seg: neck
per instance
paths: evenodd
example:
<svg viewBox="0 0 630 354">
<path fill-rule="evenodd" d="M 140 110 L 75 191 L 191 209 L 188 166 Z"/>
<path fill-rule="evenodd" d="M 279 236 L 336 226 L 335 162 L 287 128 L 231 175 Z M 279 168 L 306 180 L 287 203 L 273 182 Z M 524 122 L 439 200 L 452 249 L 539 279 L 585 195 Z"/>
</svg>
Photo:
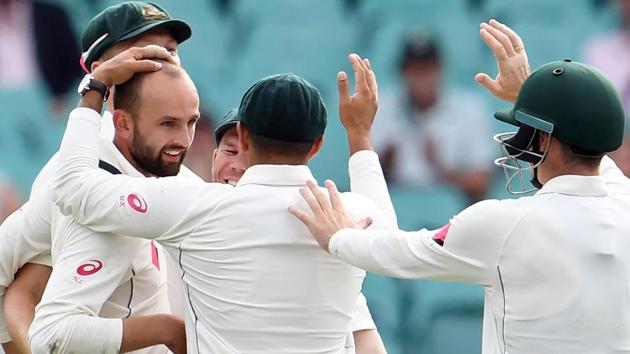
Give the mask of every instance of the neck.
<svg viewBox="0 0 630 354">
<path fill-rule="evenodd" d="M 582 165 L 577 165 L 560 169 L 554 169 L 550 171 L 544 171 L 544 178 L 545 182 L 541 181 L 543 184 L 552 179 L 556 177 L 566 175 L 589 176 L 599 176 L 599 165 L 593 167 Z M 543 177 L 539 175 L 539 178 Z"/>
<path fill-rule="evenodd" d="M 255 165 L 263 164 L 276 165 L 307 165 L 309 159 L 305 158 L 299 158 L 267 154 L 263 154 L 252 151 L 248 153 L 247 163 L 248 167 Z"/>
<path fill-rule="evenodd" d="M 115 135 L 113 143 L 127 161 L 139 172 L 146 177 L 156 177 L 150 173 L 141 166 L 135 159 L 131 153 L 128 145 L 124 143 L 121 139 L 116 136 Z"/>
</svg>

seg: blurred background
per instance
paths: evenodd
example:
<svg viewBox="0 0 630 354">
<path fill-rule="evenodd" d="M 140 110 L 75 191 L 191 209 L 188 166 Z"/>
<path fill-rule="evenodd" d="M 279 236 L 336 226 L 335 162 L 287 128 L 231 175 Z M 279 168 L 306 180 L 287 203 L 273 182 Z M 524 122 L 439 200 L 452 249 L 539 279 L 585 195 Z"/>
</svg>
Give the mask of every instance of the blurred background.
<svg viewBox="0 0 630 354">
<path fill-rule="evenodd" d="M 379 82 L 380 101 L 374 136 L 402 229 L 438 228 L 459 210 L 482 198 L 507 198 L 503 177 L 491 162 L 500 153 L 491 136 L 511 129 L 490 118 L 493 111 L 508 105 L 492 98 L 473 80 L 477 71 L 496 75 L 495 60 L 479 37 L 479 23 L 494 18 L 512 27 L 523 37 L 532 67 L 569 57 L 598 66 L 614 82 L 626 104 L 630 104 L 630 0 L 168 0 L 155 1 L 175 17 L 188 22 L 193 30 L 192 38 L 179 47 L 182 63 L 198 87 L 205 120 L 198 125 L 195 144 L 187 158 L 187 165 L 208 179 L 214 140 L 211 129 L 230 108 L 239 106 L 241 95 L 256 80 L 273 73 L 294 72 L 318 86 L 328 107 L 329 121 L 323 150 L 311 164 L 317 179 L 333 178 L 342 189 L 348 189 L 346 140 L 337 112 L 336 73 L 340 70 L 351 71 L 345 55 L 354 51 L 369 59 Z M 117 0 L 0 0 L 0 149 L 6 151 L 0 155 L 0 221 L 27 198 L 34 176 L 58 148 L 69 110 L 78 102 L 75 90 L 82 75 L 79 65 L 79 38 L 89 19 Z M 389 353 L 480 353 L 483 289 L 456 283 L 398 280 L 369 275 L 363 290 Z M 629 142 L 613 155 L 624 172 L 630 171 Z"/>
</svg>

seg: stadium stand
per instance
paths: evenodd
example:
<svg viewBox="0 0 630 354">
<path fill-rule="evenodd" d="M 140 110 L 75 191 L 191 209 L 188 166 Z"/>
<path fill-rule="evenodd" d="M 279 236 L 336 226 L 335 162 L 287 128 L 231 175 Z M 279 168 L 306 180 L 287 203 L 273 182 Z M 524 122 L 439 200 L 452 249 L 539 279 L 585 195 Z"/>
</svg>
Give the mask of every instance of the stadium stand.
<svg viewBox="0 0 630 354">
<path fill-rule="evenodd" d="M 335 75 L 338 70 L 349 70 L 344 55 L 355 50 L 370 58 L 381 87 L 397 84 L 398 79 L 395 67 L 402 34 L 414 27 L 427 28 L 446 38 L 448 81 L 474 87 L 473 75 L 478 71 L 495 72 L 493 59 L 478 36 L 478 22 L 494 17 L 511 25 L 525 37 L 533 68 L 545 62 L 566 57 L 578 58 L 583 43 L 589 38 L 612 27 L 617 20 L 612 6 L 599 7 L 593 0 L 513 0 L 508 3 L 502 0 L 469 1 L 459 0 L 345 0 L 349 5 L 344 5 L 342 0 L 243 0 L 156 0 L 176 17 L 185 19 L 193 29 L 193 38 L 181 47 L 182 62 L 198 86 L 202 102 L 217 117 L 239 103 L 241 95 L 250 84 L 261 77 L 274 73 L 291 71 L 310 80 L 321 89 L 329 112 L 329 124 L 323 149 L 312 165 L 316 178 L 333 178 L 342 190 L 348 190 L 347 161 L 348 154 L 343 128 L 338 120 Z M 483 297 L 481 288 L 463 284 L 397 280 L 370 274 L 364 283 L 364 292 L 389 354 L 434 353 L 438 354 L 479 353 Z M 0 155 L 0 169 L 17 182 L 26 197 L 37 172 L 58 147 L 67 111 L 51 115 L 45 92 L 39 87 L 27 87 L 17 90 L 0 90 L 0 147 L 6 152 Z M 447 187 L 422 189 L 391 186 L 391 193 L 402 229 L 410 230 L 440 227 L 465 206 L 462 196 Z M 97 11 L 118 1 L 108 0 L 57 0 L 68 9 L 76 29 L 81 29 Z M 509 197 L 504 190 L 502 176 L 497 176 L 488 197 L 502 198 Z M 491 108 L 504 107 L 501 102 L 488 98 Z M 509 130 L 507 126 L 496 123 L 494 132 Z"/>
</svg>

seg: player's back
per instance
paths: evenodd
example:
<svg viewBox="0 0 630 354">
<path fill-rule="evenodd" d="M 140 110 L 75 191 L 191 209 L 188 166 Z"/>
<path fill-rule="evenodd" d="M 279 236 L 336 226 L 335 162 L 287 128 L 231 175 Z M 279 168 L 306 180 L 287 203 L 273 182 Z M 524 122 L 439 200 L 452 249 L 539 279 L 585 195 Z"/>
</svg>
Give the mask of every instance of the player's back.
<svg viewBox="0 0 630 354">
<path fill-rule="evenodd" d="M 549 182 L 535 197 L 518 200 L 515 204 L 527 205 L 530 210 L 517 221 L 506 240 L 498 267 L 500 283 L 495 291 L 486 293 L 491 300 L 486 302 L 487 306 L 493 306 L 494 318 L 505 346 L 505 353 L 567 353 L 571 352 L 590 353 L 611 353 L 630 352 L 630 300 L 630 217 L 630 195 L 623 193 L 612 193 L 604 187 L 600 177 L 562 176 Z"/>
<path fill-rule="evenodd" d="M 169 248 L 181 261 L 191 307 L 189 314 L 196 320 L 193 328 L 187 328 L 189 352 L 242 353 L 334 353 L 343 351 L 353 309 L 366 272 L 349 265 L 321 250 L 304 225 L 288 212 L 288 207 L 292 205 L 307 209 L 299 193 L 299 185 L 281 178 L 278 184 L 267 178 L 267 185 L 258 178 L 257 183 L 248 183 L 248 171 L 232 194 L 210 211 L 190 237 L 181 243 L 179 249 Z M 367 200 L 344 194 L 348 209 L 354 211 L 356 216 L 366 216 L 370 210 Z M 300 180 L 303 185 L 305 177 Z"/>
</svg>

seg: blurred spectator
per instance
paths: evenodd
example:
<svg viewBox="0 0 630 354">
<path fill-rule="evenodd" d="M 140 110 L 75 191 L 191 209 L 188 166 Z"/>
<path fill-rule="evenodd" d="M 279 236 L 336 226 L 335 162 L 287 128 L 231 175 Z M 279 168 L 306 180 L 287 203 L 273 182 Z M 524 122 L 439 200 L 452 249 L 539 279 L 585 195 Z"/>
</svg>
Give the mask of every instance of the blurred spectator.
<svg viewBox="0 0 630 354">
<path fill-rule="evenodd" d="M 626 114 L 626 127 L 630 127 L 630 0 L 617 0 L 616 4 L 619 8 L 621 23 L 616 31 L 597 37 L 585 45 L 584 61 L 598 68 L 610 79 L 617 89 L 623 101 Z M 621 148 L 610 154 L 620 168 L 626 176 L 630 176 L 630 134 L 626 128 L 625 140 Z"/>
<path fill-rule="evenodd" d="M 16 210 L 22 205 L 22 201 L 19 193 L 17 187 L 6 177 L 0 174 L 0 224 L 12 213 Z"/>
<path fill-rule="evenodd" d="M 65 107 L 68 93 L 76 86 L 76 80 L 80 73 L 78 62 L 79 49 L 76 37 L 67 14 L 63 8 L 49 2 L 34 0 L 0 0 L 0 58 L 0 88 L 17 88 L 31 85 L 36 83 L 39 78 L 43 79 L 49 92 L 53 98 L 52 109 L 58 112 Z"/>
<path fill-rule="evenodd" d="M 442 59 L 436 38 L 426 33 L 414 33 L 405 41 L 400 61 L 400 70 L 402 85 L 400 91 L 381 94 L 378 116 L 373 129 L 375 147 L 379 154 L 385 174 L 390 182 L 403 185 L 428 186 L 440 183 L 450 184 L 460 189 L 473 202 L 485 196 L 491 176 L 492 157 L 489 124 L 490 118 L 482 100 L 469 92 L 444 88 Z"/>
<path fill-rule="evenodd" d="M 212 178 L 212 152 L 215 147 L 215 143 L 212 124 L 210 116 L 206 112 L 202 112 L 201 116 L 196 126 L 194 140 L 187 153 L 185 159 L 184 164 L 206 182 L 210 182 Z"/>
</svg>

